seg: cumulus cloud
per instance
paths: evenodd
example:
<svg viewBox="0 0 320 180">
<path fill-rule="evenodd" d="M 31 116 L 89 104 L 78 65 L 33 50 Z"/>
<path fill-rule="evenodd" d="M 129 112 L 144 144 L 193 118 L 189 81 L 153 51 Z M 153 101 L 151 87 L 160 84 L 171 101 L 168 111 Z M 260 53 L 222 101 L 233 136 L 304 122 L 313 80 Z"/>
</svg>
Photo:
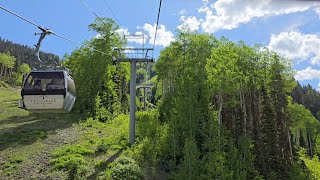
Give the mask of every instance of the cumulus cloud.
<svg viewBox="0 0 320 180">
<path fill-rule="evenodd" d="M 209 0 L 202 0 L 204 4 L 208 4 L 209 2 Z"/>
<path fill-rule="evenodd" d="M 306 80 L 319 79 L 320 77 L 320 70 L 314 69 L 313 70 L 310 66 L 305 69 L 298 71 L 297 72 L 295 76 L 295 79 L 298 80 Z"/>
<path fill-rule="evenodd" d="M 201 23 L 201 20 L 198 20 L 197 17 L 193 16 L 185 17 L 187 16 L 181 16 L 180 19 L 181 22 L 182 20 L 182 24 L 177 27 L 180 30 L 184 29 L 185 28 L 186 28 L 191 31 L 198 31 L 199 27 Z"/>
<path fill-rule="evenodd" d="M 156 42 L 155 40 L 155 45 L 163 46 L 165 47 L 169 45 L 174 39 L 174 36 L 172 32 L 166 29 L 165 25 L 159 25 L 157 33 Z M 156 24 L 152 25 L 147 23 L 146 22 L 142 28 L 145 32 L 146 31 L 149 37 L 149 43 L 152 44 L 153 44 L 154 40 L 154 36 L 156 28 Z"/>
<path fill-rule="evenodd" d="M 179 15 L 183 15 L 187 14 L 187 10 L 185 9 L 183 9 L 179 11 L 178 14 Z"/>
<path fill-rule="evenodd" d="M 172 14 L 172 15 L 177 16 L 177 15 L 180 16 L 186 15 L 188 12 L 186 9 L 183 9 L 177 12 Z"/>
<path fill-rule="evenodd" d="M 315 7 L 319 7 L 320 3 L 315 1 L 302 1 L 268 0 L 218 0 L 210 4 L 208 0 L 203 0 L 204 6 L 199 8 L 198 12 L 206 14 L 205 19 L 201 26 L 205 32 L 213 33 L 221 29 L 232 29 L 236 28 L 242 24 L 247 23 L 253 19 L 268 16 L 280 15 L 301 12 L 308 10 Z"/>
<path fill-rule="evenodd" d="M 320 70 L 318 69 L 313 69 L 313 68 L 309 66 L 308 68 L 307 66 L 307 68 L 296 72 L 295 79 L 300 81 L 307 80 L 319 79 L 318 87 L 315 89 L 320 92 Z"/>
<path fill-rule="evenodd" d="M 102 38 L 102 36 L 99 32 L 97 35 L 96 34 L 94 38 L 98 39 Z"/>
<path fill-rule="evenodd" d="M 130 34 L 127 28 L 121 28 L 115 31 L 121 36 L 125 35 L 129 35 Z"/>
<path fill-rule="evenodd" d="M 141 31 L 138 31 L 134 33 L 130 33 L 128 29 L 126 28 L 121 28 L 116 31 L 121 37 L 125 37 L 128 42 L 141 44 L 146 43 L 147 36 Z M 144 35 L 144 39 L 143 37 Z"/>
<path fill-rule="evenodd" d="M 296 32 L 292 31 L 293 32 L 283 32 L 277 35 L 272 34 L 268 48 L 271 50 L 279 53 L 291 59 L 302 60 L 309 60 L 309 58 L 312 65 L 316 64 L 320 65 L 320 39 L 318 35 L 312 34 L 301 34 L 300 32 Z"/>
<path fill-rule="evenodd" d="M 318 8 L 316 8 L 315 11 L 319 16 L 319 20 L 320 18 L 320 7 Z"/>
<path fill-rule="evenodd" d="M 138 31 L 132 34 L 127 35 L 126 38 L 129 41 L 127 42 L 131 42 L 141 44 L 145 44 L 147 40 L 148 36 L 147 38 L 147 35 L 143 34 L 145 33 L 141 31 Z"/>
</svg>

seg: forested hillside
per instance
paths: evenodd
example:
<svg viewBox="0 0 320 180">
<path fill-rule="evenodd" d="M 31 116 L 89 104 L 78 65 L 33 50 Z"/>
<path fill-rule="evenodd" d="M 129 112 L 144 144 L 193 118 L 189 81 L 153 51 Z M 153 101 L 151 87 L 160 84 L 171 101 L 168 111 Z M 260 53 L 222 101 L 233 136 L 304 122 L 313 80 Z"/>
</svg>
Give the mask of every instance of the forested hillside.
<svg viewBox="0 0 320 180">
<path fill-rule="evenodd" d="M 12 56 L 15 57 L 16 61 L 13 70 L 16 71 L 19 66 L 24 63 L 28 64 L 30 66 L 35 68 L 39 68 L 39 64 L 36 56 L 34 47 L 29 47 L 25 45 L 23 45 L 17 44 L 8 40 L 2 39 L 0 37 L 0 53 L 4 53 Z M 40 59 L 45 62 L 49 64 L 54 64 L 54 62 L 59 63 L 59 58 L 58 56 L 51 53 L 45 53 L 40 51 Z M 34 42 L 35 45 L 38 42 Z"/>
<path fill-rule="evenodd" d="M 304 86 L 298 83 L 298 84 L 293 90 L 291 94 L 292 97 L 294 102 L 304 105 L 306 108 L 310 110 L 314 117 L 316 117 L 320 122 L 320 93 L 317 91 L 311 86 L 310 85 Z"/>
<path fill-rule="evenodd" d="M 309 86 L 301 87 L 294 79 L 294 73 L 289 60 L 260 46 L 251 47 L 242 42 L 233 42 L 225 38 L 218 39 L 212 35 L 187 32 L 179 32 L 174 41 L 160 53 L 159 57 L 151 69 L 151 74 L 147 73 L 145 64 L 138 65 L 137 80 L 140 85 L 145 83 L 154 85 L 148 100 L 150 105 L 147 111 L 141 112 L 139 97 L 137 97 L 137 139 L 134 145 L 130 146 L 128 140 L 129 71 L 129 64 L 113 62 L 114 47 L 123 47 L 127 45 L 116 32 L 119 27 L 112 19 L 102 18 L 90 25 L 90 29 L 100 34 L 100 38 L 93 38 L 80 48 L 65 56 L 63 65 L 71 70 L 76 83 L 77 97 L 74 113 L 81 114 L 87 118 L 80 123 L 80 129 L 84 132 L 79 140 L 61 146 L 51 152 L 53 157 L 50 164 L 54 170 L 66 172 L 69 179 L 85 178 L 108 179 L 251 179 L 320 179 L 320 130 L 318 98 L 320 94 Z M 103 54 L 93 50 L 93 48 L 104 52 Z M 96 157 L 106 158 L 101 160 Z"/>
<path fill-rule="evenodd" d="M 35 54 L 35 50 L 27 46 L 14 43 L 10 41 L 6 40 L 0 38 L 0 86 L 8 86 L 4 84 L 7 83 L 13 86 L 17 86 L 21 85 L 23 77 L 27 73 L 32 69 L 38 69 L 41 65 L 38 60 Z M 40 57 L 43 62 L 47 63 L 47 65 L 53 65 L 58 64 L 60 60 L 58 56 L 50 53 L 46 53 L 40 52 Z"/>
</svg>

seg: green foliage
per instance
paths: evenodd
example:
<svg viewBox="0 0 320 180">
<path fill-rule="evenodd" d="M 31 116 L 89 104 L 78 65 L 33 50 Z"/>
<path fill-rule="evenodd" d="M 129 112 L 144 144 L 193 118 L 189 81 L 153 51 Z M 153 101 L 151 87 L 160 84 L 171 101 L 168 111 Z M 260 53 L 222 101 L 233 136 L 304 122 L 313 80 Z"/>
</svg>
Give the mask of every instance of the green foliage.
<svg viewBox="0 0 320 180">
<path fill-rule="evenodd" d="M 176 40 L 163 50 L 156 64 L 159 104 L 159 121 L 167 123 L 168 131 L 166 142 L 169 146 L 164 145 L 159 157 L 166 163 L 170 170 L 176 170 L 186 172 L 185 159 L 197 159 L 191 163 L 202 162 L 201 169 L 202 179 L 254 179 L 269 178 L 286 179 L 293 160 L 290 151 L 288 135 L 289 119 L 287 113 L 287 106 L 286 93 L 291 91 L 295 84 L 293 80 L 293 74 L 287 59 L 281 57 L 266 49 L 262 51 L 260 47 L 249 47 L 242 42 L 234 43 L 225 38 L 218 40 L 212 36 L 200 34 L 186 33 L 182 32 L 177 36 Z M 200 152 L 197 158 L 186 155 L 186 149 Z M 186 144 L 190 138 L 194 138 L 195 149 Z M 185 173 L 175 173 L 182 177 Z M 145 142 L 154 141 L 152 137 Z"/>
<path fill-rule="evenodd" d="M 20 74 L 24 75 L 31 71 L 31 69 L 29 65 L 25 63 L 21 64 L 18 68 L 18 71 L 16 71 Z"/>
<path fill-rule="evenodd" d="M 27 178 L 44 177 L 43 165 L 49 168 L 48 161 L 53 157 L 48 154 L 50 150 L 67 142 L 71 139 L 77 138 L 75 134 L 75 129 L 71 125 L 79 120 L 80 116 L 75 114 L 52 114 L 48 113 L 44 114 L 33 114 L 22 109 L 17 108 L 18 104 L 18 100 L 21 96 L 20 91 L 12 88 L 0 88 L 0 122 L 1 126 L 0 139 L 0 179 L 12 179 Z M 70 129 L 70 131 L 63 131 L 66 129 Z M 31 167 L 32 171 L 28 171 Z"/>
<path fill-rule="evenodd" d="M 31 72 L 31 68 L 28 65 L 24 63 L 17 67 L 17 69 L 15 72 L 14 69 L 16 60 L 15 57 L 11 56 L 7 54 L 1 54 L 0 52 L 0 68 L 1 70 L 0 75 L 0 79 L 3 80 L 12 85 L 20 85 L 22 82 L 24 74 L 25 76 L 30 70 Z"/>
<path fill-rule="evenodd" d="M 316 137 L 320 136 L 320 122 L 311 114 L 310 110 L 307 109 L 302 105 L 295 103 L 289 103 L 288 107 L 288 111 L 291 122 L 291 126 L 290 129 L 293 136 L 293 141 L 294 145 L 297 150 L 300 150 L 300 148 L 304 148 L 308 149 L 309 155 L 313 155 L 311 154 L 310 154 L 314 149 L 316 153 L 318 145 Z"/>
<path fill-rule="evenodd" d="M 54 164 L 54 168 L 60 170 L 65 170 L 68 174 L 69 179 L 79 179 L 83 178 L 84 180 L 84 175 L 87 173 L 88 169 L 87 164 L 88 166 L 88 162 L 85 160 L 84 156 L 77 154 L 71 154 L 63 156 L 54 159 L 50 162 Z"/>
<path fill-rule="evenodd" d="M 319 133 L 316 137 L 315 144 L 315 152 L 320 158 L 320 135 Z"/>
<path fill-rule="evenodd" d="M 31 69 L 29 65 L 25 63 L 21 64 L 18 68 L 17 72 L 13 72 L 12 75 L 11 80 L 15 82 L 10 83 L 13 84 L 18 85 L 22 84 L 23 80 L 23 79 L 27 74 L 28 73 L 32 70 Z"/>
<path fill-rule="evenodd" d="M 137 122 L 137 130 L 136 128 L 137 136 L 137 141 L 130 150 L 126 152 L 126 155 L 135 159 L 140 164 L 143 171 L 145 175 L 151 178 L 159 178 L 161 171 L 161 165 L 163 165 L 170 159 L 163 159 L 163 158 L 167 152 L 169 146 L 171 145 L 167 144 L 168 134 L 168 127 L 166 123 L 161 123 L 157 120 L 159 115 L 157 110 L 151 110 L 153 111 L 137 112 L 136 116 Z"/>
<path fill-rule="evenodd" d="M 67 172 L 70 179 L 77 179 L 81 178 L 85 179 L 89 174 L 92 169 L 101 169 L 105 170 L 106 160 L 115 153 L 127 148 L 128 144 L 128 116 L 122 114 L 117 117 L 105 123 L 89 118 L 79 124 L 79 128 L 81 128 L 81 134 L 78 141 L 72 144 L 64 145 L 54 150 L 52 154 L 54 158 L 51 162 L 55 170 L 62 170 Z"/>
<path fill-rule="evenodd" d="M 95 119 L 97 119 L 102 122 L 106 122 L 106 120 L 111 119 L 112 119 L 112 113 L 105 108 L 107 107 L 102 106 L 101 103 L 101 99 L 100 95 L 97 95 L 95 101 L 95 109 L 94 107 L 95 111 Z"/>
<path fill-rule="evenodd" d="M 137 84 L 139 84 L 147 79 L 146 78 L 145 75 L 146 77 L 146 70 L 143 68 L 139 68 L 138 70 L 137 68 L 136 74 L 137 78 L 136 76 L 137 80 Z"/>
<path fill-rule="evenodd" d="M 52 153 L 54 157 L 55 158 L 49 162 L 54 165 L 53 168 L 59 170 L 63 170 L 67 172 L 70 179 L 75 179 L 84 178 L 84 175 L 87 173 L 88 169 L 88 163 L 86 159 L 85 158 L 86 155 L 93 155 L 94 151 L 83 145 L 71 145 L 67 146 L 63 146 L 59 148 Z"/>
<path fill-rule="evenodd" d="M 12 69 L 14 67 L 16 59 L 12 56 L 9 55 L 11 54 L 0 53 L 0 61 L 1 65 L 9 69 Z"/>
<path fill-rule="evenodd" d="M 299 152 L 299 159 L 302 160 L 310 172 L 311 177 L 314 179 L 320 179 L 320 164 L 319 157 L 315 155 L 313 158 L 309 158 L 307 155 L 306 149 L 302 148 Z"/>
<path fill-rule="evenodd" d="M 87 42 L 87 46 L 92 47 L 105 53 L 98 53 L 87 47 L 81 47 L 80 49 L 73 51 L 71 55 L 66 55 L 64 65 L 65 66 L 70 69 L 74 78 L 76 83 L 77 93 L 76 109 L 81 112 L 86 112 L 100 120 L 105 121 L 113 118 L 122 113 L 127 111 L 127 107 L 128 99 L 127 101 L 126 91 L 128 79 L 128 64 L 117 64 L 115 65 L 112 59 L 115 55 L 113 49 L 115 47 L 120 47 L 123 45 L 117 32 L 118 27 L 113 20 L 106 18 L 102 18 L 103 23 L 100 22 L 101 19 L 95 21 L 93 24 L 89 25 L 89 28 L 101 34 L 101 38 L 93 38 L 91 41 Z"/>
<path fill-rule="evenodd" d="M 93 119 L 94 118 L 89 118 L 85 121 L 80 124 L 83 127 L 87 129 L 86 133 L 85 134 L 84 140 L 88 141 L 91 144 L 101 148 L 109 148 L 113 150 L 116 150 L 121 149 L 127 146 L 128 144 L 128 137 L 129 127 L 127 123 L 129 118 L 127 115 L 122 114 L 117 117 L 111 121 L 107 123 L 103 123 Z M 104 137 L 101 135 L 106 133 L 108 137 Z"/>
<path fill-rule="evenodd" d="M 9 55 L 11 54 L 1 53 L 0 54 L 0 80 L 4 80 L 6 81 L 10 79 L 12 74 L 12 68 L 13 70 L 16 60 L 16 58 L 12 56 Z"/>
<path fill-rule="evenodd" d="M 307 108 L 305 109 L 309 109 L 314 117 L 316 117 L 320 122 L 320 93 L 309 84 L 305 86 L 298 83 L 298 84 L 291 93 L 292 99 L 293 97 L 293 102 L 304 105 Z"/>
<path fill-rule="evenodd" d="M 154 139 L 155 136 L 157 136 L 158 129 L 160 125 L 158 118 L 159 115 L 157 110 L 150 110 L 152 111 L 138 112 L 136 113 L 137 129 L 137 136 L 142 139 L 146 137 L 150 137 L 150 138 Z"/>
<path fill-rule="evenodd" d="M 175 179 L 190 179 L 188 180 L 196 179 L 199 177 L 200 173 L 201 162 L 199 158 L 200 155 L 199 150 L 198 150 L 194 140 L 192 139 L 187 139 L 185 145 L 184 149 L 184 153 L 183 160 L 180 166 L 176 176 Z"/>
<path fill-rule="evenodd" d="M 295 164 L 294 162 L 294 164 L 289 172 L 289 179 L 292 180 L 306 180 L 310 179 L 310 177 L 309 173 L 302 169 L 302 167 L 301 163 L 296 162 Z"/>
<path fill-rule="evenodd" d="M 59 148 L 52 153 L 54 157 L 58 158 L 64 156 L 68 155 L 66 154 L 70 154 L 87 155 L 93 155 L 94 153 L 95 152 L 87 147 L 88 146 L 82 145 L 70 145 L 66 146 L 62 146 L 61 148 Z"/>
<path fill-rule="evenodd" d="M 143 178 L 143 176 L 140 168 L 133 159 L 126 157 L 119 157 L 115 162 L 110 165 L 109 164 L 110 171 L 108 168 L 109 173 L 108 171 L 107 174 L 110 174 L 111 179 L 114 180 L 122 180 L 126 179 L 131 180 L 142 180 Z"/>
</svg>

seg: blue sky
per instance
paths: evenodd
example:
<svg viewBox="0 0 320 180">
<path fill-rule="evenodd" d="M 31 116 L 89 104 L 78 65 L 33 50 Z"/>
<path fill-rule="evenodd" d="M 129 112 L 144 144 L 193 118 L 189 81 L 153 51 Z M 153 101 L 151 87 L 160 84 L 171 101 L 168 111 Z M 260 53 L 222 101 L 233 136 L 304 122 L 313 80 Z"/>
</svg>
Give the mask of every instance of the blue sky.
<svg viewBox="0 0 320 180">
<path fill-rule="evenodd" d="M 310 83 L 313 87 L 320 89 L 319 83 L 320 75 L 320 21 L 319 17 L 320 11 L 320 3 L 316 1 L 270 0 L 219 0 L 215 1 L 205 0 L 177 0 L 171 1 L 163 0 L 160 19 L 160 24 L 156 43 L 155 56 L 172 41 L 178 27 L 183 24 L 200 33 L 211 33 L 218 37 L 224 36 L 234 41 L 244 40 L 248 45 L 261 44 L 293 60 L 293 68 L 297 70 L 296 79 L 303 84 Z M 0 5 L 19 14 L 44 27 L 50 29 L 56 33 L 78 42 L 82 42 L 96 36 L 96 33 L 88 30 L 88 24 L 92 23 L 95 17 L 79 0 L 55 1 L 46 1 L 35 0 L 31 1 L 0 1 Z M 105 0 L 112 10 L 120 24 L 121 29 L 127 33 L 144 32 L 149 38 L 152 43 L 159 1 L 142 0 L 130 1 L 119 0 L 115 1 Z M 1 10 L 0 15 L 1 24 L 0 29 L 0 37 L 25 45 L 32 46 L 37 43 L 38 37 L 34 36 L 34 32 L 38 32 L 37 28 Z M 63 54 L 72 52 L 78 45 L 66 41 L 54 36 L 49 36 L 43 41 L 41 50 L 54 53 L 63 56 Z M 115 18 L 103 0 L 82 0 L 100 16 Z"/>
</svg>

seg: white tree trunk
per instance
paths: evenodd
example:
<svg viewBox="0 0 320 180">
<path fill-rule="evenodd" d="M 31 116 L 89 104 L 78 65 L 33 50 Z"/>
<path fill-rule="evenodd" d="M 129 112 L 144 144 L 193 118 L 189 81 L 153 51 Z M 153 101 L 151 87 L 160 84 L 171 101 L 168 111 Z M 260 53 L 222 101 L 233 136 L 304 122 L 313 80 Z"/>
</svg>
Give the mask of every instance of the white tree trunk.
<svg viewBox="0 0 320 180">
<path fill-rule="evenodd" d="M 218 130 L 219 134 L 220 136 L 220 126 L 222 122 L 222 114 L 223 102 L 223 98 L 222 93 L 220 90 L 219 97 L 219 105 L 218 118 L 218 122 L 219 132 Z"/>
<path fill-rule="evenodd" d="M 288 139 L 289 143 L 288 141 L 289 145 L 290 155 L 290 159 L 291 163 L 290 161 L 291 165 L 293 162 L 293 155 L 291 143 L 291 136 L 289 130 L 287 130 Z"/>
</svg>

